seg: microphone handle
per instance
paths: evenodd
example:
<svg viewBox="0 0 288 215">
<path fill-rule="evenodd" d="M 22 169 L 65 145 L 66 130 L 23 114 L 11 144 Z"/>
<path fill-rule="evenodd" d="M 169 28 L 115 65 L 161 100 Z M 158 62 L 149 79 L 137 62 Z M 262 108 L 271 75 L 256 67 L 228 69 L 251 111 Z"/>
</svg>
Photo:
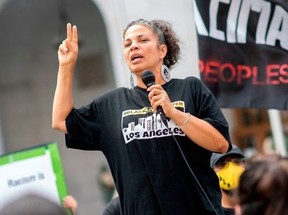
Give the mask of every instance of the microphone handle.
<svg viewBox="0 0 288 215">
<path fill-rule="evenodd" d="M 161 106 L 158 106 L 157 109 L 157 114 L 161 114 L 160 115 L 162 121 L 166 126 L 167 128 L 168 126 L 168 124 L 167 119 Z"/>
<path fill-rule="evenodd" d="M 164 112 L 161 106 L 158 106 L 157 109 L 157 113 L 158 113 L 165 116 Z"/>
</svg>

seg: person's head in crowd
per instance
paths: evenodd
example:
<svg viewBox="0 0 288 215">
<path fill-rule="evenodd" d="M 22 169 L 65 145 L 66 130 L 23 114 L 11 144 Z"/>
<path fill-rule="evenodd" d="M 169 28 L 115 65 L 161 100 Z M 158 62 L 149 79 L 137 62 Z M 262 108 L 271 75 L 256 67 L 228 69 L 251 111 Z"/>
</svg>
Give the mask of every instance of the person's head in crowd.
<svg viewBox="0 0 288 215">
<path fill-rule="evenodd" d="M 61 207 L 61 205 L 46 198 L 33 194 L 29 194 L 22 196 L 6 204 L 0 211 L 0 215 L 66 215 L 65 210 L 65 209 Z"/>
<path fill-rule="evenodd" d="M 279 155 L 267 155 L 265 156 L 257 156 L 247 163 L 245 170 L 240 178 L 238 192 L 239 204 L 236 208 L 237 215 L 284 215 L 288 214 L 288 161 L 287 157 L 282 157 Z"/>
<path fill-rule="evenodd" d="M 222 154 L 217 153 L 213 153 L 210 160 L 210 164 L 216 173 L 219 179 L 219 184 L 221 189 L 222 195 L 222 206 L 225 208 L 233 208 L 236 204 L 236 200 L 235 195 L 239 184 L 239 180 L 240 176 L 243 172 L 245 167 L 245 157 L 241 150 L 234 144 L 233 147 L 229 152 Z"/>
</svg>

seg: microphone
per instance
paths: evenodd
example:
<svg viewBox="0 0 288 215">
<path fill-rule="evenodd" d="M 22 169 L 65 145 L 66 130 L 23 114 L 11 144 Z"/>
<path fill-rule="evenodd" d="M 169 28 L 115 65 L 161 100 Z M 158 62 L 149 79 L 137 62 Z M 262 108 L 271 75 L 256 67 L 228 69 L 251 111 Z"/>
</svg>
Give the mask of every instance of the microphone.
<svg viewBox="0 0 288 215">
<path fill-rule="evenodd" d="M 143 71 L 141 75 L 143 83 L 145 84 L 148 89 L 151 86 L 156 84 L 155 81 L 155 77 L 153 73 L 149 70 L 144 70 L 146 71 Z M 163 115 L 163 118 L 161 117 L 164 123 L 164 121 L 163 119 L 166 119 L 166 117 L 163 110 L 161 106 L 159 106 L 157 107 L 157 111 L 162 117 Z"/>
<path fill-rule="evenodd" d="M 142 80 L 143 82 L 146 86 L 148 88 L 153 85 L 155 85 L 155 77 L 153 73 L 153 72 L 150 71 L 150 70 L 146 70 L 142 72 L 141 77 L 142 75 Z"/>
</svg>

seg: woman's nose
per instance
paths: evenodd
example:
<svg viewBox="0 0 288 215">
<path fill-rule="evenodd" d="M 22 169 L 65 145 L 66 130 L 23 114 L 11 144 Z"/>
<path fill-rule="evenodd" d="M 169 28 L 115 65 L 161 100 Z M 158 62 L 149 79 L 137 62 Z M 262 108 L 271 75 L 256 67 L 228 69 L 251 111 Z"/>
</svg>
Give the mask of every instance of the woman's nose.
<svg viewBox="0 0 288 215">
<path fill-rule="evenodd" d="M 130 50 L 134 50 L 139 48 L 139 44 L 135 41 L 134 43 L 133 41 L 130 47 Z"/>
</svg>

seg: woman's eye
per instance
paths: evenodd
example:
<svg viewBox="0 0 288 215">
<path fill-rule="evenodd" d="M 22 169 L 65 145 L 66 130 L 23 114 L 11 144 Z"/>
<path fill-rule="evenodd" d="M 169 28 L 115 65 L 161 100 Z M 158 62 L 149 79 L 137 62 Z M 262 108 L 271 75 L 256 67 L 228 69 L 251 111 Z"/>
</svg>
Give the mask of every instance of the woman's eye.
<svg viewBox="0 0 288 215">
<path fill-rule="evenodd" d="M 125 43 L 124 46 L 125 48 L 130 46 L 130 43 Z"/>
</svg>

